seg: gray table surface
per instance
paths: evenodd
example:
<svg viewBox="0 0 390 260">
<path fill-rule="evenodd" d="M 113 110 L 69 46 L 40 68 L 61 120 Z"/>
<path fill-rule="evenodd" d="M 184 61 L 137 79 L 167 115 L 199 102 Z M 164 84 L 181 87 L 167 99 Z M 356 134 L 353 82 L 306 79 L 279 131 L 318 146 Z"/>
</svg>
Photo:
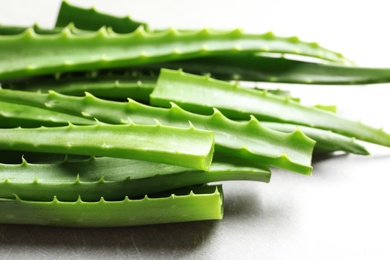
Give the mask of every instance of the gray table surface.
<svg viewBox="0 0 390 260">
<path fill-rule="evenodd" d="M 310 177 L 275 169 L 270 183 L 229 182 L 224 184 L 225 202 L 225 214 L 223 221 L 210 221 L 122 228 L 90 229 L 60 228 L 32 226 L 0 225 L 0 259 L 235 259 L 390 259 L 390 188 L 390 149 L 371 145 L 367 145 L 372 155 L 368 157 L 340 154 L 329 157 L 316 158 L 313 162 L 314 172 Z M 134 18 L 143 19 L 155 28 L 175 25 L 188 28 L 207 26 L 222 28 L 242 27 L 260 32 L 272 29 L 278 34 L 287 35 L 297 34 L 308 40 L 317 40 L 325 46 L 340 51 L 360 64 L 368 66 L 390 66 L 390 37 L 388 31 L 389 19 L 385 1 L 361 1 L 352 5 L 347 1 L 340 3 L 336 1 L 268 1 L 207 2 L 203 1 L 135 1 L 85 1 L 82 5 L 91 6 L 94 2 L 99 9 L 117 14 L 131 13 Z M 338 104 L 339 114 L 355 119 L 362 118 L 364 122 L 390 130 L 390 84 L 369 86 L 339 87 L 289 85 L 283 84 L 277 87 L 289 89 L 305 103 Z M 37 21 L 42 25 L 49 26 L 53 24 L 60 2 L 51 0 L 32 1 L 0 0 L 0 24 L 10 23 L 27 25 Z M 275 86 L 267 84 L 258 84 L 264 86 Z"/>
</svg>

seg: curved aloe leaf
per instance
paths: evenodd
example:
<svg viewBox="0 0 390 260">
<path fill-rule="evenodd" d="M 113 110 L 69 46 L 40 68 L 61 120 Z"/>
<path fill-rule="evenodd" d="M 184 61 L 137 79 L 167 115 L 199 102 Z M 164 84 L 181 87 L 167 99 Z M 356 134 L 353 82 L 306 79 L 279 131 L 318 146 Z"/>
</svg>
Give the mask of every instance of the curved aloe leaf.
<svg viewBox="0 0 390 260">
<path fill-rule="evenodd" d="M 298 128 L 303 132 L 309 137 L 316 141 L 315 148 L 316 150 L 320 150 L 323 152 L 344 151 L 348 153 L 360 154 L 364 155 L 368 155 L 369 153 L 364 147 L 356 142 L 354 138 L 350 138 L 333 132 L 315 128 L 304 126 L 300 126 L 291 124 L 287 124 L 270 122 L 262 122 L 262 125 L 278 131 L 289 133 L 294 131 Z"/>
<path fill-rule="evenodd" d="M 141 225 L 204 220 L 215 220 L 222 219 L 223 215 L 223 195 L 221 186 L 207 186 L 203 187 L 186 189 L 184 195 L 175 195 L 173 191 L 170 196 L 153 198 L 146 196 L 142 199 L 131 200 L 126 197 L 123 201 L 107 201 L 103 198 L 97 202 L 85 202 L 80 198 L 72 202 L 64 202 L 60 201 L 55 197 L 49 202 L 45 202 L 22 200 L 16 194 L 14 199 L 10 199 L 0 198 L 0 223 L 13 224 L 24 224 L 56 226 L 75 227 L 108 227 Z"/>
<path fill-rule="evenodd" d="M 214 131 L 216 151 L 248 159 L 262 164 L 274 166 L 310 175 L 312 169 L 311 164 L 311 156 L 315 142 L 307 137 L 298 130 L 290 134 L 281 133 L 264 127 L 254 118 L 247 122 L 238 122 L 227 119 L 216 109 L 211 116 L 205 116 L 196 114 L 185 111 L 173 103 L 170 109 L 153 107 L 141 104 L 131 100 L 127 103 L 102 100 L 89 94 L 84 97 L 74 97 L 62 95 L 52 91 L 48 94 L 44 94 L 2 89 L 0 93 L 0 99 L 49 109 L 78 116 L 83 116 L 91 119 L 95 118 L 103 122 L 117 124 L 133 122 L 146 125 L 155 124 L 155 118 L 163 124 L 178 127 L 188 127 L 189 120 L 196 128 Z"/>
<path fill-rule="evenodd" d="M 305 43 L 295 37 L 289 38 L 278 37 L 271 33 L 258 35 L 252 34 L 245 34 L 240 30 L 235 30 L 228 32 L 215 32 L 209 29 L 181 32 L 171 29 L 160 32 L 147 32 L 141 27 L 129 34 L 118 34 L 109 32 L 104 28 L 89 34 L 75 34 L 67 27 L 57 35 L 37 35 L 32 28 L 19 35 L 0 36 L 0 79 L 12 78 L 80 70 L 109 68 L 139 65 L 197 57 L 238 53 L 274 52 L 279 53 L 294 53 L 306 56 L 311 56 L 337 62 L 347 62 L 341 54 L 319 47 L 317 43 Z M 155 48 L 156 44 L 160 48 Z"/>
<path fill-rule="evenodd" d="M 287 83 L 310 84 L 324 84 L 329 85 L 333 84 L 342 85 L 365 84 L 385 83 L 390 81 L 390 68 L 371 68 L 352 66 L 345 66 L 323 63 L 315 63 L 296 60 L 291 60 L 284 58 L 275 58 L 264 56 L 232 54 L 232 55 L 217 56 L 196 58 L 150 64 L 143 66 L 130 67 L 129 70 L 141 70 L 159 72 L 160 68 L 177 69 L 182 69 L 186 72 L 199 75 L 210 74 L 213 78 L 223 80 L 233 80 L 256 81 Z"/>
<path fill-rule="evenodd" d="M 151 104 L 161 106 L 170 106 L 171 101 L 175 102 L 184 108 L 190 111 L 195 111 L 199 113 L 210 113 L 213 107 L 220 109 L 222 113 L 231 118 L 240 119 L 248 119 L 251 114 L 260 120 L 265 121 L 271 121 L 289 123 L 308 126 L 327 130 L 331 130 L 337 133 L 380 145 L 390 146 L 390 134 L 384 132 L 383 129 L 376 129 L 360 122 L 356 122 L 339 116 L 334 113 L 315 108 L 306 107 L 296 102 L 262 92 L 241 88 L 235 85 L 205 77 L 188 74 L 181 71 L 162 70 L 159 77 L 158 82 L 151 96 Z"/>
<path fill-rule="evenodd" d="M 90 126 L 78 126 L 70 125 L 65 127 L 0 129 L 0 149 L 9 150 L 18 150 L 40 152 L 74 154 L 96 156 L 103 156 L 144 160 L 177 165 L 203 170 L 207 170 L 211 163 L 214 146 L 214 136 L 212 132 L 200 130 L 190 127 L 189 129 L 163 126 L 159 124 L 153 126 L 137 125 L 132 124 L 128 125 L 104 125 L 100 123 Z"/>
<path fill-rule="evenodd" d="M 210 74 L 212 78 L 223 80 L 233 80 L 256 81 L 286 83 L 309 84 L 343 85 L 383 83 L 390 82 L 390 68 L 372 68 L 353 66 L 344 66 L 326 63 L 318 63 L 287 59 L 282 57 L 278 58 L 258 55 L 244 55 L 235 53 L 228 55 L 204 57 L 150 64 L 142 66 L 131 67 L 128 69 L 151 71 L 158 73 L 161 68 L 176 69 L 182 69 L 186 72 L 199 75 Z"/>
<path fill-rule="evenodd" d="M 310 84 L 324 84 L 329 85 L 333 84 L 340 85 L 369 84 L 390 82 L 390 68 L 372 68 L 353 66 L 345 66 L 333 64 L 308 62 L 283 58 L 270 57 L 258 55 L 247 55 L 233 54 L 221 56 L 203 57 L 152 64 L 140 67 L 136 69 L 157 70 L 161 68 L 176 69 L 182 69 L 186 72 L 194 74 L 210 74 L 212 78 L 223 80 L 232 80 L 255 81 L 287 83 Z"/>
<path fill-rule="evenodd" d="M 66 27 L 69 23 L 74 23 L 77 28 L 85 30 L 97 30 L 104 26 L 109 27 L 117 33 L 129 33 L 134 31 L 140 26 L 147 28 L 147 24 L 132 20 L 129 16 L 123 17 L 118 17 L 99 12 L 94 8 L 89 9 L 85 9 L 72 5 L 65 1 L 63 1 L 60 8 L 55 26 L 58 27 Z"/>
<path fill-rule="evenodd" d="M 79 161 L 41 164 L 31 164 L 24 160 L 21 164 L 0 164 L 0 198 L 13 198 L 13 194 L 17 194 L 21 199 L 39 201 L 48 201 L 54 196 L 63 201 L 76 201 L 79 195 L 85 201 L 97 201 L 102 197 L 108 200 L 119 200 L 127 196 L 131 198 L 142 196 L 149 194 L 190 186 L 201 185 L 205 183 L 235 180 L 245 180 L 269 182 L 271 174 L 268 168 L 255 168 L 248 166 L 242 166 L 220 160 L 212 163 L 208 172 L 177 166 L 136 160 L 111 158 L 102 157 Z"/>
<path fill-rule="evenodd" d="M 307 62 L 279 57 L 271 57 L 256 55 L 231 54 L 222 56 L 202 57 L 151 64 L 135 68 L 138 69 L 153 70 L 157 71 L 161 68 L 174 69 L 174 70 L 181 69 L 186 72 L 199 75 L 210 74 L 212 78 L 223 80 L 231 80 L 254 81 L 285 83 L 310 84 L 339 85 L 370 84 L 390 82 L 390 68 L 373 68 L 353 66 L 344 66 L 335 64 Z"/>
</svg>

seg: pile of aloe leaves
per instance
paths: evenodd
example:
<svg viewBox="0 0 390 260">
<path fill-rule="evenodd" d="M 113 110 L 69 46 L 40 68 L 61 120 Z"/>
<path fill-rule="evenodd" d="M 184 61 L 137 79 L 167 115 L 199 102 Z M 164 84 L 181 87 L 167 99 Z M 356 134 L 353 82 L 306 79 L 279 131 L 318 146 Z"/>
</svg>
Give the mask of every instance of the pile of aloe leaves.
<svg viewBox="0 0 390 260">
<path fill-rule="evenodd" d="M 390 147 L 390 133 L 337 115 L 332 106 L 305 106 L 287 91 L 242 87 L 240 81 L 336 85 L 390 83 L 390 69 L 358 67 L 341 54 L 325 48 L 314 42 L 305 42 L 296 37 L 280 37 L 272 33 L 248 34 L 239 29 L 227 31 L 209 29 L 187 30 L 169 29 L 152 31 L 147 24 L 98 12 L 94 9 L 85 9 L 62 2 L 54 29 L 47 29 L 34 25 L 27 28 L 10 25 L 0 25 L 0 223 L 85 227 L 108 227 L 222 219 L 224 206 L 221 181 L 246 181 L 269 182 L 271 177 L 270 166 L 310 176 L 313 170 L 311 163 L 313 156 L 338 152 L 365 155 L 369 154 L 362 142 Z M 285 54 L 294 54 L 294 59 L 286 58 Z M 304 61 L 309 57 L 313 62 Z"/>
</svg>

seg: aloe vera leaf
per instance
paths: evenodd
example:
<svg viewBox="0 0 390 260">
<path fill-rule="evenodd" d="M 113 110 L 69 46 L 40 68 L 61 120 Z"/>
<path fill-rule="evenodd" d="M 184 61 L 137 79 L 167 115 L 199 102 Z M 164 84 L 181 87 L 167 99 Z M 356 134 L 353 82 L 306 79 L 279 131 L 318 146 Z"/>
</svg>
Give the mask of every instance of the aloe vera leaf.
<svg viewBox="0 0 390 260">
<path fill-rule="evenodd" d="M 262 122 L 262 125 L 278 131 L 284 132 L 288 133 L 294 131 L 298 128 L 309 137 L 316 141 L 315 150 L 332 151 L 344 151 L 350 153 L 365 155 L 369 155 L 369 153 L 365 147 L 356 142 L 354 138 L 347 137 L 343 135 L 320 129 L 305 126 L 301 126 L 290 124 L 279 123 L 271 122 Z"/>
<path fill-rule="evenodd" d="M 74 23 L 77 28 L 87 30 L 93 30 L 95 31 L 99 29 L 103 26 L 109 27 L 117 33 L 129 33 L 134 31 L 140 26 L 147 28 L 147 24 L 143 23 L 133 20 L 128 16 L 123 17 L 119 17 L 99 12 L 94 8 L 86 9 L 82 8 L 72 5 L 65 1 L 63 1 L 60 8 L 55 26 L 58 27 L 66 27 L 69 23 Z"/>
<path fill-rule="evenodd" d="M 126 70 L 92 71 L 81 73 L 70 73 L 62 75 L 45 77 L 38 77 L 17 81 L 8 81 L 2 83 L 2 87 L 8 89 L 31 91 L 36 91 L 46 93 L 50 90 L 54 90 L 59 93 L 67 95 L 80 96 L 84 96 L 86 91 L 99 98 L 114 100 L 120 100 L 126 98 L 130 98 L 145 103 L 149 103 L 149 97 L 155 87 L 157 80 L 157 75 L 160 69 L 156 70 L 128 69 Z M 296 97 L 292 97 L 290 91 L 279 89 L 267 89 L 268 93 L 284 97 L 288 97 L 298 102 L 301 100 Z M 256 90 L 264 91 L 265 89 L 255 87 Z"/>
<path fill-rule="evenodd" d="M 94 124 L 93 120 L 88 119 L 63 113 L 56 112 L 45 109 L 23 105 L 12 103 L 0 101 L 0 127 L 5 128 L 22 127 L 29 128 L 38 127 L 42 125 L 47 126 L 66 126 L 71 122 L 78 125 L 89 125 Z"/>
<path fill-rule="evenodd" d="M 232 56 L 227 57 L 215 57 L 214 62 L 222 65 L 219 68 L 222 73 L 224 69 L 227 73 L 227 67 L 231 67 L 229 71 L 234 71 L 238 75 L 238 79 L 242 78 L 242 80 L 253 81 L 279 82 L 284 83 L 344 85 L 363 84 L 369 84 L 390 82 L 390 68 L 372 68 L 352 66 L 342 66 L 326 63 L 317 63 L 286 59 L 287 58 L 276 58 L 261 56 Z M 212 66 L 212 61 L 203 61 L 208 63 Z M 223 79 L 222 75 L 214 77 Z M 245 63 L 240 63 L 240 61 L 245 61 Z M 218 73 L 214 72 L 213 76 Z"/>
<path fill-rule="evenodd" d="M 54 226 L 75 227 L 107 227 L 128 226 L 192 221 L 207 220 L 218 220 L 223 218 L 223 195 L 221 186 L 206 186 L 187 189 L 187 195 L 175 195 L 173 192 L 171 196 L 154 198 L 146 196 L 142 199 L 135 199 L 133 200 L 126 198 L 120 201 L 107 201 L 103 198 L 97 202 L 85 202 L 80 198 L 73 202 L 65 202 L 59 201 L 55 196 L 52 201 L 46 202 L 22 200 L 16 194 L 15 199 L 0 199 L 0 223 L 9 224 L 22 224 Z"/>
<path fill-rule="evenodd" d="M 160 68 L 176 69 L 182 69 L 186 72 L 199 75 L 210 74 L 212 78 L 223 80 L 232 80 L 253 81 L 287 83 L 306 84 L 339 85 L 373 84 L 390 82 L 390 68 L 375 68 L 352 66 L 344 66 L 326 63 L 315 63 L 289 59 L 281 57 L 279 58 L 256 55 L 252 55 L 230 54 L 232 55 L 215 56 L 195 58 L 150 64 L 134 67 L 134 69 L 139 69 L 159 71 Z"/>
<path fill-rule="evenodd" d="M 209 74 L 214 78 L 222 80 L 232 80 L 255 81 L 286 83 L 308 84 L 341 85 L 372 84 L 390 82 L 390 68 L 373 68 L 353 66 L 343 66 L 326 63 L 317 63 L 288 59 L 281 57 L 277 58 L 258 55 L 253 55 L 231 54 L 232 55 L 215 56 L 195 58 L 158 63 L 149 64 L 142 66 L 137 66 L 136 69 L 141 69 L 159 71 L 160 68 L 177 69 L 182 69 L 186 72 L 200 75 Z"/>
<path fill-rule="evenodd" d="M 298 130 L 290 134 L 281 133 L 264 127 L 254 118 L 247 122 L 238 122 L 225 118 L 218 110 L 214 110 L 213 114 L 209 116 L 200 115 L 188 112 L 174 104 L 168 109 L 153 107 L 141 104 L 131 100 L 127 103 L 110 101 L 99 99 L 89 94 L 84 97 L 73 97 L 59 94 L 53 91 L 48 94 L 0 89 L 0 100 L 7 100 L 12 102 L 45 108 L 60 112 L 88 118 L 95 118 L 103 122 L 117 124 L 132 122 L 146 125 L 155 124 L 155 119 L 165 125 L 180 127 L 188 127 L 188 120 L 197 128 L 215 132 L 215 148 L 218 153 L 225 153 L 260 163 L 307 174 L 311 173 L 311 156 L 314 146 L 314 141 L 305 136 Z"/>
<path fill-rule="evenodd" d="M 178 69 L 182 69 L 186 72 L 196 74 L 203 74 L 210 73 L 213 78 L 224 80 L 256 81 L 286 83 L 309 84 L 340 85 L 368 84 L 383 83 L 390 82 L 390 68 L 375 68 L 352 66 L 344 66 L 333 64 L 308 62 L 297 60 L 288 59 L 282 57 L 278 58 L 256 55 L 249 55 L 231 54 L 231 55 L 204 57 L 153 64 L 144 66 L 145 69 L 155 69 L 159 68 Z"/>
<path fill-rule="evenodd" d="M 190 186 L 201 185 L 205 183 L 236 180 L 241 180 L 269 182 L 271 174 L 267 167 L 260 167 L 241 166 L 233 163 L 220 160 L 213 161 L 208 172 L 171 165 L 136 160 L 103 157 L 77 161 L 65 161 L 57 163 L 33 164 L 29 163 L 25 160 L 20 164 L 0 164 L 0 198 L 13 198 L 13 194 L 17 194 L 22 199 L 38 201 L 48 201 L 56 195 L 59 200 L 66 201 L 74 201 L 80 196 L 85 201 L 97 201 L 102 197 L 108 200 L 120 200 L 126 196 L 133 198 L 159 192 Z"/>
<path fill-rule="evenodd" d="M 131 70 L 124 71 L 92 72 L 87 72 L 76 75 L 70 74 L 61 75 L 58 77 L 41 77 L 31 78 L 19 81 L 2 82 L 2 87 L 8 89 L 31 91 L 36 91 L 46 93 L 52 90 L 65 95 L 84 96 L 86 92 L 100 98 L 114 100 L 120 100 L 126 98 L 130 98 L 137 101 L 145 103 L 149 103 L 149 97 L 153 90 L 156 84 L 158 71 L 150 70 L 146 72 L 138 70 Z M 292 97 L 289 91 L 278 89 L 269 89 L 268 92 L 272 94 L 285 97 L 289 97 L 298 102 L 300 98 Z M 263 90 L 265 89 L 255 88 L 257 90 Z"/>
<path fill-rule="evenodd" d="M 20 150 L 36 152 L 43 152 L 73 154 L 96 156 L 103 156 L 144 160 L 177 165 L 203 170 L 207 170 L 210 165 L 214 148 L 214 135 L 211 131 L 198 130 L 192 127 L 186 129 L 182 128 L 163 126 L 159 124 L 152 126 L 129 124 L 131 125 L 107 125 L 99 123 L 98 124 L 89 126 L 79 126 L 71 125 L 63 127 L 55 127 L 0 129 L 0 149 L 9 150 Z"/>
<path fill-rule="evenodd" d="M 337 62 L 346 62 L 345 58 L 340 54 L 320 47 L 316 44 L 303 42 L 296 38 L 279 37 L 269 33 L 259 35 L 243 33 L 241 29 L 228 32 L 215 32 L 209 29 L 182 32 L 172 29 L 160 32 L 147 32 L 141 27 L 129 34 L 118 34 L 109 32 L 104 28 L 89 34 L 75 34 L 66 26 L 63 31 L 57 35 L 37 35 L 32 28 L 19 35 L 0 36 L 0 79 L 17 78 L 28 76 L 79 70 L 109 68 L 147 64 L 158 62 L 192 58 L 194 57 L 240 53 L 274 52 L 279 53 L 296 53 L 305 56 L 311 56 Z"/>
<path fill-rule="evenodd" d="M 181 71 L 164 70 L 161 71 L 156 87 L 151 95 L 151 104 L 161 106 L 170 106 L 171 101 L 175 102 L 185 109 L 195 112 L 202 113 L 210 113 L 213 107 L 220 109 L 222 113 L 228 117 L 236 119 L 246 119 L 253 115 L 259 120 L 289 123 L 313 127 L 328 130 L 365 141 L 385 146 L 390 146 L 390 135 L 381 129 L 376 129 L 365 124 L 344 118 L 330 112 L 310 107 L 306 107 L 299 103 L 272 95 L 248 89 L 239 88 L 237 84 L 235 85 L 205 77 L 188 74 Z"/>
<path fill-rule="evenodd" d="M 84 73 L 79 76 L 69 75 L 58 78 L 51 77 L 47 78 L 29 79 L 17 82 L 6 82 L 2 84 L 2 88 L 30 91 L 48 92 L 50 90 L 55 90 L 56 92 L 68 95 L 83 96 L 88 92 L 100 98 L 117 100 L 129 98 L 142 102 L 147 103 L 149 102 L 149 96 L 152 92 L 155 86 L 157 80 L 157 76 L 151 72 L 145 74 L 145 73 L 137 71 L 128 71 L 119 74 L 110 72 L 106 73 Z"/>
</svg>

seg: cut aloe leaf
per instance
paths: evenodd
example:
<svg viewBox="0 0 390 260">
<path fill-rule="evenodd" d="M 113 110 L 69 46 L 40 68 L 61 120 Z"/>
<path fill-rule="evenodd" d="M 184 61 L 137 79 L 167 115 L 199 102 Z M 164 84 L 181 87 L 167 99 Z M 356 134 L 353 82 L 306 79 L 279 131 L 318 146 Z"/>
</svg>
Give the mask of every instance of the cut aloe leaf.
<svg viewBox="0 0 390 260">
<path fill-rule="evenodd" d="M 52 226 L 73 227 L 113 227 L 142 225 L 166 223 L 182 222 L 206 220 L 218 220 L 223 218 L 223 195 L 221 186 L 205 186 L 197 188 L 187 189 L 187 194 L 183 195 L 175 195 L 173 190 L 170 196 L 154 197 L 150 197 L 146 196 L 142 199 L 126 199 L 118 201 L 107 201 L 103 198 L 96 202 L 85 202 L 80 198 L 72 202 L 65 202 L 59 201 L 56 197 L 48 202 L 22 200 L 16 194 L 14 199 L 0 198 L 0 223 L 5 224 L 20 224 Z M 180 193 L 184 193 L 183 189 Z"/>
<path fill-rule="evenodd" d="M 71 125 L 64 127 L 55 127 L 0 129 L 0 149 L 9 150 L 19 150 L 26 151 L 84 155 L 95 156 L 103 156 L 143 160 L 177 165 L 202 170 L 207 170 L 210 166 L 214 149 L 214 135 L 211 131 L 198 130 L 192 127 L 185 129 L 186 128 L 169 127 L 158 124 L 153 126 L 139 125 L 105 125 L 98 123 L 99 124 L 88 126 L 79 126 Z"/>
</svg>

